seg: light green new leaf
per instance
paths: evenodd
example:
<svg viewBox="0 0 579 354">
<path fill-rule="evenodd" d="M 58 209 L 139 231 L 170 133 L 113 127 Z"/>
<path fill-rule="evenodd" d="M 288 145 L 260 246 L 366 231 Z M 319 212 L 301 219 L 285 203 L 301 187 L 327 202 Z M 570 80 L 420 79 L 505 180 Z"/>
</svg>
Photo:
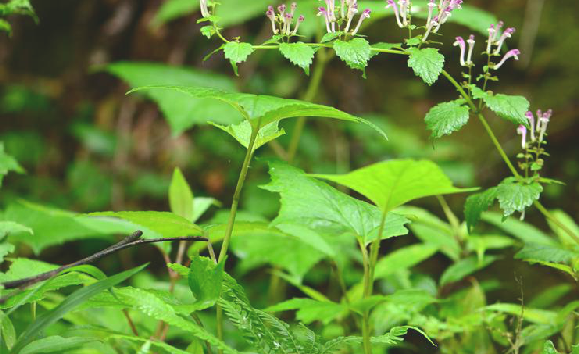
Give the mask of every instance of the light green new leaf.
<svg viewBox="0 0 579 354">
<path fill-rule="evenodd" d="M 193 214 L 193 193 L 179 168 L 175 168 L 169 190 L 169 201 L 171 212 L 188 220 L 192 220 L 194 215 Z"/>
<path fill-rule="evenodd" d="M 559 353 L 555 348 L 553 342 L 549 341 L 546 341 L 544 344 L 541 354 L 559 354 Z"/>
<path fill-rule="evenodd" d="M 0 186 L 2 185 L 3 177 L 12 171 L 19 173 L 23 173 L 24 171 L 22 167 L 18 163 L 12 156 L 6 154 L 4 150 L 4 144 L 0 140 Z"/>
<path fill-rule="evenodd" d="M 498 191 L 496 187 L 494 187 L 480 193 L 474 194 L 468 197 L 465 204 L 465 215 L 468 228 L 469 232 L 473 232 L 472 231 L 480 219 L 482 214 L 488 210 L 492 206 L 494 202 L 497 197 Z"/>
<path fill-rule="evenodd" d="M 396 250 L 381 258 L 376 265 L 375 276 L 377 278 L 382 278 L 395 273 L 398 271 L 408 269 L 418 264 L 434 255 L 438 249 L 436 246 L 427 244 L 417 244 Z"/>
<path fill-rule="evenodd" d="M 197 256 L 191 259 L 190 270 L 188 278 L 189 286 L 195 297 L 206 309 L 214 305 L 220 297 L 221 291 L 224 265 L 224 261 L 216 265 L 208 259 Z"/>
<path fill-rule="evenodd" d="M 167 238 L 179 237 L 198 236 L 202 234 L 203 230 L 198 226 L 192 223 L 188 220 L 180 216 L 168 212 L 146 211 L 124 211 L 122 212 L 102 212 L 87 214 L 89 216 L 102 216 L 119 218 L 143 227 L 157 234 Z M 156 235 L 150 235 L 147 230 L 144 230 L 144 237 L 156 237 Z"/>
<path fill-rule="evenodd" d="M 408 62 L 408 66 L 412 68 L 415 74 L 423 79 L 423 81 L 430 85 L 434 84 L 437 80 L 443 69 L 445 60 L 443 55 L 436 49 L 432 48 L 423 49 L 413 48 L 409 48 L 408 51 L 410 55 Z"/>
<path fill-rule="evenodd" d="M 210 88 L 228 91 L 236 91 L 235 84 L 231 78 L 222 75 L 196 70 L 153 63 L 121 62 L 108 65 L 105 70 L 127 82 L 133 88 L 154 85 L 181 85 Z M 233 124 L 242 121 L 242 115 L 233 108 L 210 99 L 196 99 L 182 93 L 177 93 L 166 90 L 149 90 L 144 94 L 152 100 L 157 103 L 164 116 L 170 124 L 173 134 L 177 135 L 197 124 L 207 124 L 209 120 L 219 124 Z"/>
<path fill-rule="evenodd" d="M 135 268 L 115 275 L 78 290 L 69 295 L 65 300 L 56 307 L 48 311 L 37 317 L 35 321 L 28 326 L 26 330 L 22 333 L 12 349 L 10 353 L 20 353 L 22 349 L 34 340 L 39 334 L 43 332 L 45 328 L 58 321 L 68 313 L 95 295 L 116 285 L 131 277 L 147 266 L 143 265 Z"/>
<path fill-rule="evenodd" d="M 432 138 L 439 138 L 445 135 L 449 135 L 458 130 L 468 123 L 469 117 L 469 110 L 468 106 L 465 106 L 465 101 L 462 99 L 442 103 L 432 108 L 426 115 L 425 120 L 428 129 L 432 131 Z"/>
<path fill-rule="evenodd" d="M 98 339 L 93 338 L 73 337 L 49 336 L 32 342 L 22 349 L 21 354 L 50 353 L 61 353 L 78 348 L 93 342 L 98 341 Z"/>
<path fill-rule="evenodd" d="M 216 199 L 208 197 L 196 197 L 193 201 L 193 218 L 190 220 L 195 224 L 207 211 L 211 206 L 220 206 L 220 203 Z"/>
<path fill-rule="evenodd" d="M 362 38 L 354 38 L 354 39 L 347 41 L 338 40 L 334 41 L 333 46 L 337 56 L 346 63 L 350 68 L 364 71 L 371 57 L 371 47 L 367 40 Z"/>
<path fill-rule="evenodd" d="M 329 233 L 349 232 L 368 244 L 377 238 L 377 230 L 380 224 L 382 214 L 379 209 L 365 202 L 353 198 L 320 181 L 306 175 L 303 171 L 279 161 L 273 161 L 269 163 L 272 182 L 262 187 L 273 192 L 280 193 L 282 206 L 278 215 L 273 222 L 274 225 L 283 224 L 294 224 L 306 226 L 312 229 L 325 231 Z M 388 213 L 382 238 L 388 238 L 405 234 L 409 231 L 403 226 L 409 222 L 405 217 L 392 213 Z M 301 188 L 294 188 L 297 184 Z"/>
<path fill-rule="evenodd" d="M 508 120 L 517 125 L 523 125 L 529 128 L 529 122 L 525 115 L 525 114 L 529 109 L 530 105 L 527 99 L 522 96 L 517 96 L 500 94 L 494 95 L 490 92 L 485 92 L 477 88 L 473 88 L 473 97 L 476 99 L 482 98 L 486 105 L 490 109 L 502 118 Z"/>
<path fill-rule="evenodd" d="M 287 59 L 293 64 L 300 67 L 304 70 L 307 75 L 309 75 L 309 69 L 313 61 L 315 54 L 315 50 L 310 46 L 302 42 L 292 43 L 284 43 L 279 44 L 279 49 L 283 56 Z"/>
<path fill-rule="evenodd" d="M 501 214 L 488 212 L 482 215 L 482 220 L 487 222 L 514 236 L 522 241 L 526 244 L 532 244 L 553 246 L 557 245 L 557 242 L 532 225 L 531 225 L 512 217 L 505 220 Z"/>
<path fill-rule="evenodd" d="M 296 317 L 297 320 L 307 325 L 315 321 L 320 321 L 326 325 L 330 323 L 335 319 L 347 313 L 347 307 L 341 304 L 326 301 L 322 302 L 310 299 L 306 299 L 294 298 L 295 299 L 288 300 L 267 308 L 264 311 L 273 313 L 291 310 L 297 310 Z"/>
<path fill-rule="evenodd" d="M 32 234 L 34 233 L 32 229 L 28 227 L 12 221 L 0 221 L 0 240 L 7 236 L 8 234 L 15 233 L 19 233 L 23 232 L 27 233 Z"/>
<path fill-rule="evenodd" d="M 215 124 L 212 125 L 228 133 L 244 147 L 247 149 L 249 147 L 252 131 L 251 123 L 245 119 L 244 121 L 238 124 L 226 126 Z M 285 131 L 279 129 L 279 122 L 277 121 L 262 127 L 259 131 L 255 142 L 254 143 L 253 151 L 285 134 Z"/>
<path fill-rule="evenodd" d="M 0 263 L 4 262 L 4 260 L 5 256 L 15 251 L 15 246 L 11 244 L 7 243 L 2 243 L 4 244 L 0 244 Z"/>
<path fill-rule="evenodd" d="M 494 262 L 498 257 L 487 256 L 481 262 L 476 256 L 472 256 L 461 260 L 448 267 L 442 275 L 440 280 L 440 284 L 443 285 L 450 283 L 459 281 L 471 274 L 486 267 Z"/>
<path fill-rule="evenodd" d="M 231 41 L 224 45 L 223 49 L 225 58 L 236 64 L 241 63 L 246 61 L 249 56 L 253 53 L 254 49 L 250 43 L 238 42 Z"/>
<path fill-rule="evenodd" d="M 515 255 L 515 259 L 520 259 L 532 261 L 540 261 L 554 263 L 566 263 L 574 259 L 579 259 L 579 252 L 572 250 L 559 247 L 541 245 L 537 245 L 527 244 L 524 248 Z"/>
<path fill-rule="evenodd" d="M 331 107 L 290 99 L 284 99 L 276 97 L 264 95 L 257 95 L 229 92 L 206 88 L 182 86 L 149 86 L 135 89 L 130 92 L 151 91 L 170 91 L 183 93 L 197 99 L 212 99 L 224 102 L 237 110 L 255 125 L 258 121 L 261 127 L 264 127 L 271 123 L 285 119 L 295 117 L 322 117 L 367 124 L 386 138 L 386 134 L 374 124 Z"/>
<path fill-rule="evenodd" d="M 462 189 L 454 187 L 450 180 L 436 164 L 427 160 L 391 160 L 365 167 L 344 175 L 316 175 L 317 177 L 336 182 L 356 191 L 372 201 L 383 211 L 388 212 L 412 200 L 430 196 L 440 195 L 471 191 L 476 189 Z"/>
<path fill-rule="evenodd" d="M 516 212 L 523 212 L 528 207 L 532 205 L 535 201 L 539 199 L 543 189 L 542 185 L 536 182 L 526 183 L 520 183 L 513 177 L 504 180 L 497 188 L 497 198 L 499 201 L 501 209 L 504 211 L 504 216 L 508 216 Z"/>
</svg>

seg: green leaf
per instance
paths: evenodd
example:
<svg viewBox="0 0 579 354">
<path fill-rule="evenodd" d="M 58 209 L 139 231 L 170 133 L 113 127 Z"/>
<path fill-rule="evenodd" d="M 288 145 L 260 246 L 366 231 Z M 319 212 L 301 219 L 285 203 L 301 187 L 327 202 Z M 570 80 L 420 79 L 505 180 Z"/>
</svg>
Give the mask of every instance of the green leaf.
<svg viewBox="0 0 579 354">
<path fill-rule="evenodd" d="M 574 259 L 579 258 L 579 252 L 559 247 L 541 245 L 537 245 L 527 244 L 524 248 L 515 255 L 515 259 L 520 259 L 534 261 L 540 261 L 554 263 L 566 263 Z"/>
<path fill-rule="evenodd" d="M 428 129 L 432 131 L 432 138 L 439 138 L 445 135 L 449 135 L 458 130 L 468 123 L 469 117 L 469 108 L 464 105 L 465 101 L 461 99 L 448 102 L 444 102 L 432 108 L 426 115 L 425 120 Z"/>
<path fill-rule="evenodd" d="M 252 126 L 259 121 L 262 128 L 271 123 L 285 119 L 295 117 L 322 117 L 367 124 L 386 138 L 386 134 L 379 128 L 370 122 L 346 113 L 331 107 L 290 99 L 284 99 L 276 97 L 264 95 L 257 95 L 229 92 L 205 88 L 181 86 L 149 86 L 135 89 L 130 92 L 165 90 L 183 93 L 197 99 L 208 98 L 224 102 L 234 108 L 252 122 Z"/>
<path fill-rule="evenodd" d="M 549 245 L 553 246 L 558 244 L 556 241 L 532 225 L 511 217 L 506 219 L 500 213 L 495 213 L 487 212 L 482 215 L 482 219 L 521 240 L 527 244 Z"/>
<path fill-rule="evenodd" d="M 429 48 L 425 49 L 409 48 L 408 51 L 410 55 L 408 62 L 408 66 L 412 68 L 415 74 L 423 79 L 423 81 L 430 85 L 434 84 L 437 80 L 443 69 L 445 60 L 443 55 L 439 53 L 437 49 Z"/>
<path fill-rule="evenodd" d="M 191 220 L 195 224 L 205 213 L 212 206 L 218 206 L 221 204 L 216 199 L 208 197 L 196 197 L 193 201 L 193 216 Z"/>
<path fill-rule="evenodd" d="M 93 338 L 73 337 L 50 336 L 32 342 L 22 349 L 22 350 L 19 354 L 48 353 L 62 353 L 69 350 L 76 349 L 98 340 Z"/>
<path fill-rule="evenodd" d="M 273 225 L 290 224 L 295 224 L 330 233 L 350 232 L 367 244 L 373 241 L 377 236 L 377 230 L 380 225 L 382 214 L 379 209 L 367 203 L 353 198 L 320 181 L 306 175 L 303 171 L 279 161 L 273 161 L 269 163 L 272 182 L 262 187 L 273 192 L 280 193 L 282 205 L 279 214 L 273 221 Z M 391 212 L 386 219 L 383 237 L 388 238 L 405 234 L 409 231 L 403 226 L 408 223 L 407 219 Z M 294 188 L 297 184 L 301 188 Z"/>
<path fill-rule="evenodd" d="M 485 92 L 479 89 L 473 90 L 473 96 L 475 99 L 482 98 L 486 105 L 490 109 L 502 118 L 508 120 L 517 125 L 523 125 L 529 128 L 529 122 L 525 115 L 525 114 L 529 109 L 530 105 L 526 98 L 522 96 L 517 96 L 500 94 L 494 95 L 489 92 Z"/>
<path fill-rule="evenodd" d="M 0 31 L 2 31 L 7 32 L 10 36 L 12 29 L 10 23 L 9 23 L 5 20 L 1 18 L 0 19 Z"/>
<path fill-rule="evenodd" d="M 154 85 L 182 85 L 218 89 L 228 91 L 236 91 L 235 84 L 229 77 L 212 73 L 185 68 L 175 67 L 161 64 L 149 63 L 121 62 L 106 66 L 105 70 L 127 82 L 133 88 Z M 233 108 L 210 99 L 204 98 L 196 99 L 182 93 L 177 93 L 166 90 L 148 90 L 145 95 L 158 104 L 161 111 L 170 124 L 173 134 L 177 135 L 197 124 L 206 124 L 210 120 L 219 124 L 232 124 L 240 122 L 242 118 L 241 114 Z M 196 2 L 186 0 L 194 5 Z"/>
<path fill-rule="evenodd" d="M 556 323 L 557 319 L 557 313 L 553 311 L 544 310 L 540 309 L 529 308 L 528 305 L 521 309 L 521 305 L 516 304 L 502 303 L 497 303 L 485 307 L 486 310 L 495 311 L 508 314 L 515 316 L 522 316 L 524 319 L 533 323 L 549 325 Z"/>
<path fill-rule="evenodd" d="M 196 1 L 182 0 L 169 0 L 164 2 L 157 13 L 152 21 L 153 25 L 158 26 L 162 24 L 170 21 L 181 16 L 187 15 L 192 13 L 198 9 L 200 4 Z"/>
<path fill-rule="evenodd" d="M 442 275 L 440 281 L 440 283 L 442 286 L 450 283 L 459 281 L 471 274 L 486 267 L 495 261 L 497 257 L 488 256 L 484 258 L 481 262 L 477 257 L 472 256 L 461 260 L 448 267 Z"/>
<path fill-rule="evenodd" d="M 345 62 L 350 68 L 360 70 L 364 72 L 369 60 L 371 57 L 371 47 L 367 40 L 360 38 L 355 38 L 349 41 L 336 40 L 333 44 L 333 47 L 338 57 Z"/>
<path fill-rule="evenodd" d="M 61 303 L 53 309 L 48 311 L 37 317 L 35 321 L 28 326 L 26 330 L 22 333 L 12 349 L 10 353 L 20 353 L 22 349 L 34 340 L 39 334 L 43 332 L 45 328 L 59 320 L 71 311 L 95 295 L 116 285 L 131 277 L 147 266 L 143 265 L 127 271 L 117 274 L 106 279 L 102 280 L 76 291 L 70 295 Z"/>
<path fill-rule="evenodd" d="M 302 42 L 292 43 L 284 43 L 279 44 L 279 49 L 283 56 L 287 59 L 293 64 L 300 67 L 304 70 L 307 75 L 309 75 L 309 69 L 315 55 L 315 50 L 310 46 Z"/>
<path fill-rule="evenodd" d="M 548 341 L 544 343 L 544 345 L 541 354 L 559 354 L 559 353 L 555 348 L 553 342 L 549 341 Z"/>
<path fill-rule="evenodd" d="M 402 326 L 398 327 L 394 327 L 387 333 L 380 336 L 371 338 L 372 343 L 375 343 L 391 345 L 397 345 L 404 340 L 403 336 L 406 335 L 409 329 L 412 329 L 418 332 L 423 336 L 433 345 L 434 345 L 433 341 L 427 336 L 425 332 L 420 329 L 416 327 L 410 326 Z"/>
<path fill-rule="evenodd" d="M 6 154 L 4 150 L 4 143 L 0 140 L 0 186 L 2 185 L 2 181 L 5 175 L 12 171 L 19 173 L 24 173 L 24 170 L 12 156 Z"/>
<path fill-rule="evenodd" d="M 166 351 L 171 354 L 191 354 L 192 352 L 179 349 L 176 348 L 163 342 L 157 341 L 152 341 L 148 338 L 143 338 L 115 333 L 112 333 L 105 338 L 108 340 L 114 340 L 118 339 L 125 340 L 131 342 L 137 342 L 141 343 L 146 342 L 150 343 L 152 347 L 155 347 Z M 196 341 L 191 343 L 198 343 Z M 193 352 L 195 354 L 199 354 L 194 352 Z M 204 352 L 199 352 L 200 353 Z"/>
<path fill-rule="evenodd" d="M 379 163 L 362 168 L 344 175 L 316 175 L 317 177 L 336 182 L 356 191 L 372 201 L 384 212 L 388 212 L 412 200 L 430 196 L 449 194 L 470 191 L 474 189 L 461 189 L 454 187 L 450 180 L 436 164 L 427 160 L 391 160 L 386 162 Z"/>
<path fill-rule="evenodd" d="M 150 231 L 162 236 L 168 238 L 179 237 L 198 236 L 202 234 L 203 230 L 198 226 L 192 223 L 188 220 L 180 216 L 167 212 L 145 211 L 124 211 L 122 212 L 102 212 L 87 214 L 89 216 L 94 216 L 98 217 L 102 216 L 118 218 L 122 219 L 143 227 L 149 230 L 144 230 L 144 237 L 156 237 L 156 235 L 149 235 Z"/>
<path fill-rule="evenodd" d="M 224 261 L 216 265 L 208 259 L 197 256 L 191 259 L 190 271 L 189 273 L 188 280 L 189 286 L 195 297 L 205 308 L 209 308 L 215 304 L 220 296 L 221 292 L 224 265 Z"/>
<path fill-rule="evenodd" d="M 490 188 L 485 191 L 480 193 L 474 194 L 468 197 L 465 204 L 465 214 L 469 232 L 473 232 L 472 231 L 480 219 L 482 214 L 488 210 L 492 206 L 494 202 L 497 197 L 498 192 L 497 188 Z"/>
<path fill-rule="evenodd" d="M 211 124 L 228 133 L 244 147 L 247 149 L 249 147 L 252 131 L 251 123 L 246 120 L 238 124 L 228 126 L 224 126 L 216 124 Z M 285 131 L 279 129 L 279 122 L 277 121 L 262 127 L 259 131 L 255 142 L 254 143 L 253 151 L 285 134 Z"/>
<path fill-rule="evenodd" d="M 381 258 L 376 264 L 375 275 L 376 278 L 382 278 L 402 270 L 408 269 L 416 265 L 429 258 L 436 253 L 438 247 L 427 244 L 417 244 L 396 250 Z"/>
<path fill-rule="evenodd" d="M 16 332 L 13 324 L 8 315 L 0 311 L 0 339 L 2 339 L 7 348 L 10 349 L 13 347 L 16 341 Z M 0 350 L 4 349 L 4 344 L 0 341 Z"/>
<path fill-rule="evenodd" d="M 0 244 L 0 263 L 4 262 L 4 260 L 5 256 L 15 251 L 15 247 L 14 245 L 7 243 L 3 243 L 5 244 Z"/>
<path fill-rule="evenodd" d="M 179 168 L 175 168 L 169 190 L 169 201 L 171 212 L 188 220 L 193 220 L 193 200 L 194 202 L 193 194 L 180 169 Z"/>
<path fill-rule="evenodd" d="M 277 304 L 267 308 L 263 311 L 270 312 L 279 312 L 291 310 L 297 310 L 296 317 L 297 320 L 307 325 L 315 321 L 320 321 L 325 325 L 327 325 L 337 318 L 347 313 L 347 309 L 344 305 L 332 302 L 322 302 L 310 299 L 305 299 L 295 298 Z"/>
<path fill-rule="evenodd" d="M 26 233 L 33 234 L 34 233 L 32 229 L 28 227 L 12 221 L 0 221 L 0 240 L 7 236 L 8 234 L 15 233 L 20 233 L 24 232 Z"/>
<path fill-rule="evenodd" d="M 569 229 L 576 235 L 579 235 L 579 227 L 571 217 L 562 210 L 553 210 L 551 212 L 552 216 Z M 548 219 L 549 226 L 556 234 L 562 244 L 570 246 L 575 246 L 576 244 L 575 240 L 568 234 L 558 226 Z M 1 231 L 0 234 L 1 237 Z"/>
<path fill-rule="evenodd" d="M 504 211 L 504 216 L 508 216 L 516 212 L 522 212 L 540 198 L 543 188 L 538 182 L 519 182 L 513 177 L 504 180 L 497 188 L 497 198 L 499 201 L 501 209 Z"/>
<path fill-rule="evenodd" d="M 246 61 L 249 56 L 253 53 L 254 49 L 250 43 L 238 42 L 231 41 L 224 45 L 223 49 L 225 58 L 236 64 L 241 63 Z"/>
</svg>

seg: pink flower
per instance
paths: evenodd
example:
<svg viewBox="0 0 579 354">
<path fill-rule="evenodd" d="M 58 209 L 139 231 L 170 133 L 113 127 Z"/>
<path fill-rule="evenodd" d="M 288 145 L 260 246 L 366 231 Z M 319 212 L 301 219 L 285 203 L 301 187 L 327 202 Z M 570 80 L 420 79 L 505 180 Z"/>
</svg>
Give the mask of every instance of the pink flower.
<svg viewBox="0 0 579 354">
<path fill-rule="evenodd" d="M 538 140 L 542 142 L 552 115 L 553 112 L 550 108 L 545 114 L 539 115 L 538 120 L 538 129 L 540 136 Z"/>
<path fill-rule="evenodd" d="M 268 6 L 268 11 L 267 9 L 266 16 L 271 20 L 272 26 L 272 30 L 274 34 L 276 34 L 278 33 L 278 29 L 276 27 L 276 17 L 275 12 L 273 6 Z"/>
<path fill-rule="evenodd" d="M 492 45 L 495 40 L 497 32 L 497 31 L 495 28 L 494 24 L 491 24 L 488 30 L 489 34 L 489 38 L 487 44 L 487 53 L 490 54 L 492 49 Z"/>
<path fill-rule="evenodd" d="M 364 10 L 360 17 L 360 18 L 356 27 L 352 32 L 352 35 L 355 35 L 359 30 L 364 20 L 370 17 L 371 11 L 370 9 L 365 9 L 367 10 Z"/>
<path fill-rule="evenodd" d="M 526 149 L 526 138 L 527 130 L 525 126 L 523 125 L 519 125 L 517 129 L 517 133 L 518 135 L 522 135 L 522 149 Z"/>
<path fill-rule="evenodd" d="M 467 65 L 471 65 L 473 64 L 472 60 L 472 56 L 475 44 L 475 37 L 472 33 L 469 37 L 468 41 L 467 39 L 468 45 L 469 45 L 467 58 L 466 63 Z"/>
<path fill-rule="evenodd" d="M 498 70 L 506 61 L 512 57 L 514 57 L 516 61 L 517 60 L 520 59 L 517 57 L 521 54 L 519 50 L 517 49 L 513 49 L 506 53 L 505 55 L 499 63 L 493 67 L 494 70 Z"/>
<path fill-rule="evenodd" d="M 303 15 L 300 15 L 294 29 L 292 33 L 292 35 L 296 35 L 298 31 L 298 29 L 301 23 L 304 22 L 305 18 Z"/>
<path fill-rule="evenodd" d="M 328 13 L 325 8 L 326 7 L 319 7 L 318 10 L 319 11 L 317 15 L 318 16 L 324 16 L 325 21 L 328 34 L 329 33 L 331 33 L 330 22 L 329 18 Z"/>
<path fill-rule="evenodd" d="M 454 46 L 459 46 L 461 50 L 461 54 L 460 59 L 461 66 L 466 66 L 465 57 L 466 49 L 466 45 L 464 39 L 461 37 L 456 37 L 456 41 L 454 42 Z"/>
<path fill-rule="evenodd" d="M 509 27 L 511 28 L 507 28 L 501 36 L 497 43 L 497 48 L 496 48 L 494 53 L 496 54 L 500 54 L 500 51 L 504 42 L 507 38 L 511 38 L 513 33 L 515 32 L 515 28 L 513 27 Z"/>
<path fill-rule="evenodd" d="M 347 24 L 344 30 L 346 32 L 348 32 L 350 28 L 351 24 L 352 21 L 354 17 L 358 12 L 358 5 L 356 1 L 353 2 L 353 3 L 349 5 L 347 13 Z"/>
<path fill-rule="evenodd" d="M 400 19 L 400 15 L 397 6 L 393 0 L 387 0 L 388 5 L 385 7 L 388 8 L 392 7 L 393 10 L 397 21 L 398 26 L 402 28 L 403 27 L 404 27 Z"/>
<path fill-rule="evenodd" d="M 531 129 L 530 128 L 532 142 L 533 141 L 535 141 L 535 122 L 533 113 L 531 111 L 527 111 L 525 115 L 526 117 L 529 121 Z"/>
</svg>

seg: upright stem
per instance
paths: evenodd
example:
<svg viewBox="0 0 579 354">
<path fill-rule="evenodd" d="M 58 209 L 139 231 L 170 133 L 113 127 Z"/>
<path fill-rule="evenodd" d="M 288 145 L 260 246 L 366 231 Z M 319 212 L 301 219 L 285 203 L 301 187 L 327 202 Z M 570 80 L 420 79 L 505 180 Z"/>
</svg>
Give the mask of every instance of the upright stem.
<svg viewBox="0 0 579 354">
<path fill-rule="evenodd" d="M 368 292 L 372 293 L 371 292 L 371 279 L 370 260 L 366 246 L 362 240 L 359 240 L 359 244 L 362 255 L 363 260 L 364 272 L 364 298 L 369 297 Z M 363 311 L 362 331 L 363 341 L 364 354 L 372 354 L 370 326 L 369 318 L 370 314 L 368 310 Z"/>
<path fill-rule="evenodd" d="M 255 142 L 257 138 L 261 123 L 259 120 L 256 126 L 252 126 L 252 131 L 247 149 L 247 151 L 236 187 L 233 198 L 231 210 L 225 235 L 222 245 L 220 253 L 218 258 L 218 262 L 224 262 L 225 260 L 233 231 L 237 211 L 242 189 L 247 176 L 249 167 L 253 153 Z M 216 310 L 217 331 L 218 339 L 223 340 L 223 308 L 217 303 Z M 223 350 L 218 348 L 218 354 L 223 354 Z"/>
</svg>

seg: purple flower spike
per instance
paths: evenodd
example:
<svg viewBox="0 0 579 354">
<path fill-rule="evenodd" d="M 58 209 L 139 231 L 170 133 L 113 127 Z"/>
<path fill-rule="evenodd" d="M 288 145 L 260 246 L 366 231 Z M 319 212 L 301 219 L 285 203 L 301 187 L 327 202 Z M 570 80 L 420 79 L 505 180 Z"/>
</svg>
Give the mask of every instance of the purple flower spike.
<svg viewBox="0 0 579 354">
<path fill-rule="evenodd" d="M 203 17 L 209 17 L 210 15 L 208 7 L 208 0 L 200 0 L 200 7 L 201 13 Z"/>
<path fill-rule="evenodd" d="M 274 6 L 268 6 L 268 11 L 267 9 L 266 16 L 271 20 L 272 26 L 272 30 L 274 34 L 276 34 L 278 33 L 278 29 L 276 27 L 276 18 L 275 11 L 273 7 Z"/>
<path fill-rule="evenodd" d="M 517 60 L 519 59 L 518 56 L 522 53 L 517 49 L 513 49 L 506 53 L 505 55 L 499 63 L 493 67 L 494 70 L 498 70 L 507 60 L 513 57 Z"/>
<path fill-rule="evenodd" d="M 511 38 L 513 33 L 515 32 L 515 28 L 513 27 L 509 27 L 511 28 L 507 28 L 501 36 L 497 43 L 497 47 L 494 53 L 496 54 L 500 54 L 500 51 L 504 42 L 507 38 Z"/>
<path fill-rule="evenodd" d="M 467 41 L 469 46 L 468 51 L 467 59 L 466 63 L 467 65 L 471 65 L 473 64 L 472 60 L 472 56 L 475 44 L 475 37 L 472 33 L 469 37 L 469 38 Z"/>
<path fill-rule="evenodd" d="M 534 141 L 536 140 L 535 135 L 535 122 L 533 113 L 531 111 L 527 111 L 525 115 L 526 117 L 529 121 L 531 136 L 532 141 Z"/>
<path fill-rule="evenodd" d="M 364 10 L 360 17 L 360 18 L 356 27 L 352 32 L 352 36 L 353 35 L 357 34 L 364 20 L 370 17 L 371 11 L 370 9 L 365 9 L 367 10 Z"/>
<path fill-rule="evenodd" d="M 454 42 L 454 46 L 459 46 L 461 50 L 461 54 L 460 59 L 461 66 L 466 66 L 465 58 L 466 50 L 466 44 L 463 38 L 461 37 L 456 37 L 456 41 Z"/>
<path fill-rule="evenodd" d="M 526 138 L 527 130 L 525 126 L 523 125 L 519 125 L 517 129 L 517 133 L 518 135 L 522 135 L 522 149 L 526 149 Z"/>
<path fill-rule="evenodd" d="M 400 28 L 404 27 L 400 19 L 400 15 L 397 6 L 393 0 L 387 0 L 388 5 L 385 7 L 388 8 L 392 7 L 393 10 L 396 18 L 397 19 L 397 23 Z"/>
</svg>

